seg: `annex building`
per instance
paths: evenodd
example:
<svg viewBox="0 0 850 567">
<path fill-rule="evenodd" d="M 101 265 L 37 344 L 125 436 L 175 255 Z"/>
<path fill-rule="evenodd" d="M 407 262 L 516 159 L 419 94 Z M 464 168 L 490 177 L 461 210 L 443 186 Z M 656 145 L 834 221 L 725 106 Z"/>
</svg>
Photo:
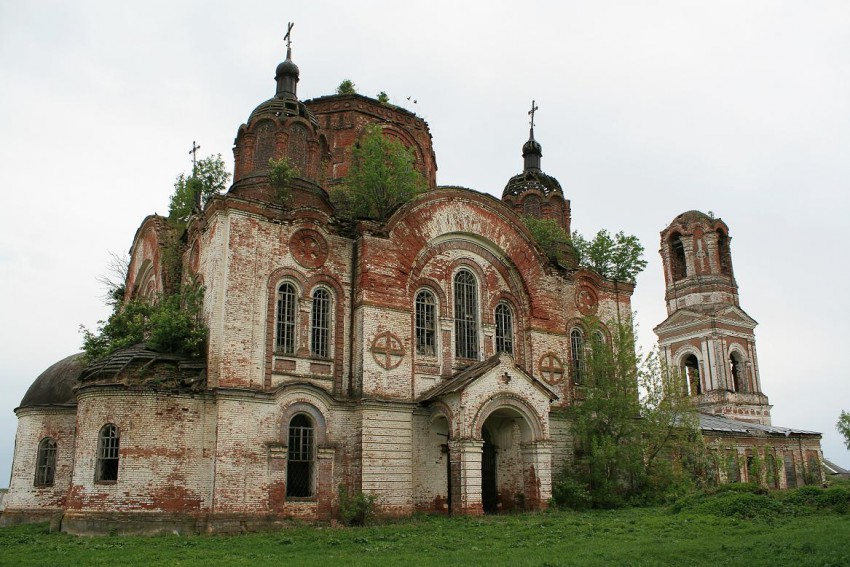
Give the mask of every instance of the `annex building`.
<svg viewBox="0 0 850 567">
<path fill-rule="evenodd" d="M 521 216 L 551 219 L 570 233 L 570 203 L 557 180 L 541 171 L 542 148 L 532 132 L 522 148 L 523 170 L 508 181 L 501 199 L 460 187 L 436 187 L 437 164 L 427 123 L 409 111 L 352 93 L 298 100 L 299 71 L 289 52 L 277 69 L 275 96 L 257 106 L 235 133 L 233 185 L 226 194 L 214 196 L 181 237 L 159 216 L 146 217 L 133 238 L 125 299 L 155 298 L 175 285 L 165 267 L 165 243 L 182 237 L 182 273 L 194 275 L 205 287 L 203 313 L 209 332 L 206 358 L 195 360 L 150 351 L 142 345 L 118 351 L 87 366 L 79 354 L 57 362 L 37 378 L 15 411 L 19 421 L 11 481 L 1 523 L 50 519 L 67 532 L 226 531 L 261 528 L 289 518 L 326 519 L 334 517 L 339 485 L 375 495 L 382 515 L 406 515 L 418 511 L 465 514 L 545 508 L 551 495 L 552 478 L 572 452 L 566 410 L 580 397 L 585 315 L 609 322 L 630 315 L 631 284 L 606 280 L 592 271 L 551 261 L 529 234 Z M 731 262 L 728 228 L 722 221 L 693 211 L 677 217 L 662 236 L 669 318 L 656 329 L 665 359 L 688 373 L 690 392 L 704 415 L 703 428 L 710 445 L 735 463 L 719 473 L 723 480 L 747 477 L 747 458 L 773 459 L 773 476 L 765 481 L 778 487 L 800 483 L 809 461 L 820 462 L 819 434 L 771 426 L 768 401 L 762 390 L 753 335 L 754 321 L 740 308 Z M 327 192 L 346 178 L 355 145 L 370 124 L 409 147 L 430 189 L 396 210 L 386 222 L 340 223 Z M 269 160 L 285 157 L 298 171 L 285 207 L 268 182 Z"/>
</svg>

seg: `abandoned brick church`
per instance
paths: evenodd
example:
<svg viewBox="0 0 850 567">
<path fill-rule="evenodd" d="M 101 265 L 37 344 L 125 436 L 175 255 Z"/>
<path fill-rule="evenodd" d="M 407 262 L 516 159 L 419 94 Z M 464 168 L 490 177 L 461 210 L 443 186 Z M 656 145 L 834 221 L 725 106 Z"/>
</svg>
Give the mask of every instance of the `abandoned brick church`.
<svg viewBox="0 0 850 567">
<path fill-rule="evenodd" d="M 541 147 L 532 134 L 522 147 L 524 170 L 508 181 L 501 199 L 461 187 L 436 187 L 436 160 L 427 123 L 411 112 L 353 93 L 298 100 L 299 70 L 289 52 L 277 69 L 275 96 L 256 107 L 235 135 L 233 185 L 226 194 L 215 196 L 189 224 L 182 263 L 205 287 L 203 311 L 209 331 L 207 357 L 200 361 L 152 352 L 139 345 L 86 365 L 78 354 L 57 362 L 37 378 L 21 402 L 12 474 L 2 523 L 52 519 L 71 533 L 239 530 L 260 528 L 288 518 L 327 519 L 334 516 L 339 484 L 375 495 L 383 515 L 406 515 L 418 511 L 467 514 L 545 507 L 551 495 L 552 478 L 572 450 L 566 411 L 579 396 L 585 340 L 610 340 L 610 336 L 586 337 L 579 321 L 589 314 L 607 322 L 629 313 L 633 286 L 604 279 L 594 272 L 549 260 L 520 219 L 524 214 L 553 220 L 570 233 L 571 208 L 558 181 L 541 170 Z M 767 483 L 778 488 L 801 482 L 804 471 L 820 462 L 820 434 L 771 426 L 769 402 L 762 391 L 753 333 L 755 322 L 740 307 L 732 267 L 728 227 L 720 220 L 694 211 L 679 216 L 661 235 L 669 318 L 656 329 L 666 362 L 685 371 L 710 446 L 730 458 L 723 480 L 746 478 L 748 458 L 756 454 L 771 464 Z M 430 189 L 401 207 L 384 223 L 361 221 L 353 232 L 338 221 L 326 191 L 345 179 L 358 138 L 373 123 L 409 148 Z M 161 216 L 146 217 L 133 238 L 125 299 L 154 298 L 167 287 L 162 254 L 171 229 Z M 270 158 L 284 157 L 298 169 L 288 207 L 281 206 L 267 177 Z"/>
</svg>

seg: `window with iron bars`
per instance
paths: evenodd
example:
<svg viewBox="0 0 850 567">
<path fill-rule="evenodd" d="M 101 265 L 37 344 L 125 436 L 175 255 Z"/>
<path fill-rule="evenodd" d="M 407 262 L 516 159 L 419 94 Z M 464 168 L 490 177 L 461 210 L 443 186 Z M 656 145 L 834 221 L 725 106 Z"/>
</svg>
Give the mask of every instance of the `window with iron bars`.
<svg viewBox="0 0 850 567">
<path fill-rule="evenodd" d="M 277 305 L 276 332 L 276 338 L 275 351 L 284 354 L 294 354 L 296 349 L 296 323 L 297 301 L 296 287 L 290 283 L 284 283 L 278 288 Z"/>
<path fill-rule="evenodd" d="M 581 331 L 573 328 L 570 334 L 571 348 L 571 362 L 574 384 L 581 384 L 584 379 L 585 369 L 584 356 L 585 358 L 583 335 Z"/>
<path fill-rule="evenodd" d="M 455 353 L 458 358 L 477 359 L 479 354 L 477 285 L 474 276 L 467 270 L 460 270 L 454 277 L 455 329 Z"/>
<path fill-rule="evenodd" d="M 498 304 L 495 310 L 495 318 L 496 326 L 495 339 L 496 351 L 513 354 L 513 332 L 512 313 L 511 308 L 503 302 Z"/>
<path fill-rule="evenodd" d="M 289 424 L 288 439 L 287 478 L 286 495 L 293 497 L 309 497 L 314 495 L 313 468 L 315 460 L 314 441 L 314 430 L 310 419 L 302 413 L 293 417 Z"/>
<path fill-rule="evenodd" d="M 427 356 L 436 356 L 436 302 L 433 293 L 427 290 L 422 290 L 417 295 L 415 301 L 415 328 L 416 354 Z"/>
<path fill-rule="evenodd" d="M 102 427 L 99 434 L 97 460 L 96 465 L 96 481 L 117 481 L 118 477 L 119 453 L 120 440 L 118 427 L 113 424 L 107 424 Z"/>
<path fill-rule="evenodd" d="M 330 311 L 331 307 L 331 297 L 329 292 L 323 288 L 319 288 L 314 291 L 312 298 L 311 339 L 311 354 L 316 357 L 329 358 Z"/>
<path fill-rule="evenodd" d="M 54 482 L 56 462 L 56 443 L 54 439 L 48 437 L 41 440 L 38 446 L 36 467 L 35 486 L 52 486 Z"/>
</svg>

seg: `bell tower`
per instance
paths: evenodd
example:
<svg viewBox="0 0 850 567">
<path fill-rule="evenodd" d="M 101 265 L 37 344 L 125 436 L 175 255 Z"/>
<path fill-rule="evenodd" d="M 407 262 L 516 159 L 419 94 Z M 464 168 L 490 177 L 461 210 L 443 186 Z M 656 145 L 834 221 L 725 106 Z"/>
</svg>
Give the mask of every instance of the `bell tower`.
<svg viewBox="0 0 850 567">
<path fill-rule="evenodd" d="M 770 425 L 770 405 L 762 390 L 756 353 L 754 330 L 757 323 L 740 308 L 737 285 L 733 273 L 728 225 L 723 220 L 697 211 L 688 211 L 678 216 L 661 233 L 661 250 L 666 286 L 667 319 L 654 329 L 659 338 L 661 355 L 668 368 L 680 373 L 686 393 L 693 398 L 699 411 L 740 420 Z"/>
</svg>

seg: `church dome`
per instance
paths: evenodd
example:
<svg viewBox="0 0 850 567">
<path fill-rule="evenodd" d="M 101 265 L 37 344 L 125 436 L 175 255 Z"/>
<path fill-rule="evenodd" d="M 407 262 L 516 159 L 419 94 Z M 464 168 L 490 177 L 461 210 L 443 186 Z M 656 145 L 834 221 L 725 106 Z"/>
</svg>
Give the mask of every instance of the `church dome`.
<svg viewBox="0 0 850 567">
<path fill-rule="evenodd" d="M 196 391 L 204 387 L 206 379 L 206 363 L 204 359 L 198 359 L 176 354 L 154 352 L 141 343 L 130 347 L 118 350 L 90 364 L 80 376 L 80 384 L 124 384 L 130 386 L 145 386 L 160 389 L 172 389 Z"/>
<path fill-rule="evenodd" d="M 79 378 L 86 366 L 82 352 L 67 357 L 57 362 L 48 368 L 37 377 L 25 394 L 20 404 L 20 408 L 38 406 L 76 405 L 73 389 L 79 384 Z"/>
<path fill-rule="evenodd" d="M 542 194 L 547 196 L 552 193 L 563 193 L 561 186 L 557 179 L 540 171 L 527 170 L 522 173 L 516 175 L 510 178 L 503 192 L 503 196 L 518 196 L 530 190 L 539 190 Z"/>
<path fill-rule="evenodd" d="M 697 210 L 691 210 L 683 213 L 679 215 L 675 218 L 673 222 L 679 222 L 683 224 L 688 224 L 692 222 L 703 221 L 707 221 L 712 222 L 715 220 L 707 214 Z"/>
</svg>

